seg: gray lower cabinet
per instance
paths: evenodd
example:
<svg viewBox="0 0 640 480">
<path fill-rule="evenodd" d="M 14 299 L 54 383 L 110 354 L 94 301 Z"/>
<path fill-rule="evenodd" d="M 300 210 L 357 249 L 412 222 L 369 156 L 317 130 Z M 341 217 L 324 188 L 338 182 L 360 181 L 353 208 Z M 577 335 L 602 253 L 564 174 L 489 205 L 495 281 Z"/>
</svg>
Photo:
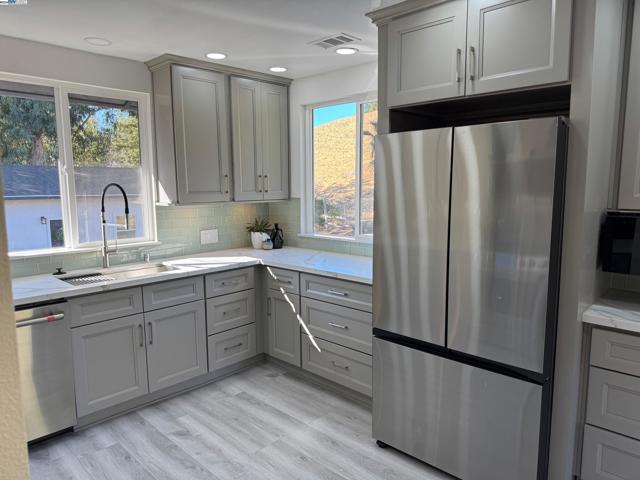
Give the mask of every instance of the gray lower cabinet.
<svg viewBox="0 0 640 480">
<path fill-rule="evenodd" d="M 286 294 L 286 298 L 281 292 L 273 290 L 268 290 L 267 295 L 267 353 L 273 357 L 296 366 L 300 366 L 300 325 L 297 317 L 300 301 L 299 296 L 292 294 Z"/>
<path fill-rule="evenodd" d="M 218 333 L 255 322 L 255 294 L 253 290 L 240 292 L 213 298 L 207 300 L 207 332 L 209 336 Z"/>
<path fill-rule="evenodd" d="M 267 284 L 268 288 L 278 290 L 283 289 L 286 293 L 300 294 L 300 274 L 296 271 L 288 270 L 272 267 L 266 267 Z"/>
<path fill-rule="evenodd" d="M 205 307 L 203 301 L 199 301 L 153 311 L 144 315 L 147 343 L 147 352 L 149 391 L 156 391 L 201 375 L 207 373 L 207 356 Z"/>
<path fill-rule="evenodd" d="M 581 480 L 637 480 L 640 476 L 640 441 L 610 432 L 590 425 L 585 425 L 581 475 Z"/>
<path fill-rule="evenodd" d="M 303 273 L 300 276 L 300 289 L 301 295 L 307 297 L 369 312 L 372 312 L 372 289 L 371 285 L 366 285 L 338 279 Z"/>
<path fill-rule="evenodd" d="M 145 346 L 144 318 L 141 313 L 72 329 L 72 343 L 74 363 L 77 413 L 80 417 L 149 393 L 147 378 L 147 360 Z"/>
<path fill-rule="evenodd" d="M 210 274 L 205 276 L 206 294 L 206 298 L 215 297 L 245 290 L 253 289 L 255 282 L 255 271 L 254 267 L 240 269 Z"/>
<path fill-rule="evenodd" d="M 204 298 L 204 284 L 202 275 L 148 285 L 143 287 L 143 295 L 144 311 L 146 312 L 185 303 L 193 302 Z"/>
<path fill-rule="evenodd" d="M 232 77 L 231 82 L 234 184 L 234 196 L 236 200 L 275 200 L 288 198 L 289 191 L 288 104 L 288 87 L 258 81 L 246 78 Z"/>
<path fill-rule="evenodd" d="M 122 289 L 104 293 L 74 298 L 69 301 L 69 306 L 70 324 L 72 328 L 115 318 L 129 316 L 143 312 L 143 301 L 141 287 L 132 288 Z"/>
<path fill-rule="evenodd" d="M 255 324 L 250 324 L 207 337 L 208 340 L 209 371 L 214 372 L 251 358 L 256 355 L 256 328 Z"/>
</svg>

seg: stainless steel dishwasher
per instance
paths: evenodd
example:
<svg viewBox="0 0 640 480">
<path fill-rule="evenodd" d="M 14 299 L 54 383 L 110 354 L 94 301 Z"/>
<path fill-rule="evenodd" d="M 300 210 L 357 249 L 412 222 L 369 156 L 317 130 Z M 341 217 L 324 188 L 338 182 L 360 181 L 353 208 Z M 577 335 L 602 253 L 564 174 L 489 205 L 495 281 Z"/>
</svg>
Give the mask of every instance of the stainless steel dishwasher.
<svg viewBox="0 0 640 480">
<path fill-rule="evenodd" d="M 76 421 L 74 378 L 69 320 L 65 317 L 66 311 L 66 301 L 51 304 L 23 307 L 19 307 L 15 313 L 21 381 L 22 401 L 28 441 L 44 437 L 75 425 Z"/>
</svg>

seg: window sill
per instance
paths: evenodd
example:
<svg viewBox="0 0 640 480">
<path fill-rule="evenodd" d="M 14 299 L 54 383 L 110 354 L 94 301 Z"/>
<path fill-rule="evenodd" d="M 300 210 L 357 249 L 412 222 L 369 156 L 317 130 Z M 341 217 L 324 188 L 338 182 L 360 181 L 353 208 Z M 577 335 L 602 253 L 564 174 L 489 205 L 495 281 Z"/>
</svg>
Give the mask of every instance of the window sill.
<svg viewBox="0 0 640 480">
<path fill-rule="evenodd" d="M 61 255 L 74 255 L 86 253 L 92 253 L 101 251 L 102 246 L 87 246 L 89 247 L 67 248 L 54 248 L 43 250 L 37 250 L 10 252 L 8 255 L 11 260 L 15 260 L 32 258 L 58 256 Z M 142 242 L 118 244 L 119 251 L 135 248 L 148 247 L 161 245 L 162 243 L 158 241 L 146 241 Z"/>
<path fill-rule="evenodd" d="M 327 240 L 343 242 L 350 243 L 373 244 L 373 237 L 371 236 L 346 237 L 342 237 L 327 235 L 304 233 L 300 233 L 296 235 L 301 238 L 305 238 L 319 240 Z"/>
</svg>

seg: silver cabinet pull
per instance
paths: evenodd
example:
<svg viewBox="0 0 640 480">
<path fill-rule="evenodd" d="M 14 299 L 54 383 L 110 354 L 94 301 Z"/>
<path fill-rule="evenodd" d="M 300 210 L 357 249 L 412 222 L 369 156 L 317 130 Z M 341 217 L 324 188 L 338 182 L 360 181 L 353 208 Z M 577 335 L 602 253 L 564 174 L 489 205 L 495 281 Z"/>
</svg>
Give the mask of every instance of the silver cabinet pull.
<svg viewBox="0 0 640 480">
<path fill-rule="evenodd" d="M 263 184 L 262 175 L 258 175 L 258 192 L 263 192 Z"/>
<path fill-rule="evenodd" d="M 348 292 L 339 291 L 334 289 L 329 289 L 328 292 L 329 293 L 331 294 L 345 297 L 348 296 Z"/>
<path fill-rule="evenodd" d="M 139 346 L 142 347 L 144 346 L 144 339 L 143 330 L 143 326 L 140 322 L 140 324 L 138 324 L 139 332 Z"/>
<path fill-rule="evenodd" d="M 267 316 L 271 316 L 271 299 L 270 296 L 267 300 Z"/>
<path fill-rule="evenodd" d="M 331 362 L 334 367 L 340 368 L 345 370 L 349 370 L 350 367 L 347 365 L 342 365 L 334 361 Z"/>
<path fill-rule="evenodd" d="M 240 280 L 235 280 L 231 281 L 222 281 L 220 284 L 223 286 L 236 285 L 240 283 L 242 281 Z"/>
<path fill-rule="evenodd" d="M 462 51 L 460 48 L 456 49 L 456 83 L 460 83 L 462 79 L 461 74 L 461 63 Z"/>
<path fill-rule="evenodd" d="M 224 347 L 223 351 L 224 350 L 225 351 L 239 347 L 243 345 L 243 343 L 241 342 L 236 344 L 235 344 L 231 346 Z"/>
<path fill-rule="evenodd" d="M 474 46 L 470 46 L 469 48 L 470 66 L 469 78 L 472 82 L 476 80 L 476 76 L 475 72 L 476 68 L 476 51 Z"/>
<path fill-rule="evenodd" d="M 148 322 L 149 332 L 149 345 L 152 345 L 153 343 L 153 331 L 152 322 Z"/>
<path fill-rule="evenodd" d="M 238 307 L 236 308 L 231 310 L 225 311 L 223 311 L 223 315 L 225 316 L 230 313 L 240 312 L 242 308 L 243 307 Z"/>
<path fill-rule="evenodd" d="M 278 282 L 282 284 L 292 285 L 293 284 L 292 280 L 280 280 L 279 278 Z"/>
<path fill-rule="evenodd" d="M 26 320 L 16 323 L 16 327 L 18 328 L 52 322 L 64 319 L 65 315 L 63 313 L 59 313 L 33 319 Z"/>
<path fill-rule="evenodd" d="M 229 175 L 227 174 L 224 175 L 225 183 L 225 193 L 229 194 Z"/>
<path fill-rule="evenodd" d="M 344 325 L 337 324 L 332 322 L 328 322 L 328 325 L 335 328 L 346 329 L 344 330 L 348 329 L 348 326 Z"/>
<path fill-rule="evenodd" d="M 268 175 L 264 175 L 263 177 L 264 185 L 264 192 L 268 192 Z"/>
</svg>

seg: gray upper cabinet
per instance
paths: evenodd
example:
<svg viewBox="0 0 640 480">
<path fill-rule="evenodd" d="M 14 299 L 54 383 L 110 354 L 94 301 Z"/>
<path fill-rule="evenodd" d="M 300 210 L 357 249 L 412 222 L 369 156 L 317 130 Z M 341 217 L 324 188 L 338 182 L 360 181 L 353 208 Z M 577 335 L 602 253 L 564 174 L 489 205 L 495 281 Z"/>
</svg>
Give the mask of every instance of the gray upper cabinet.
<svg viewBox="0 0 640 480">
<path fill-rule="evenodd" d="M 296 314 L 299 310 L 300 300 L 299 296 L 292 294 L 287 294 L 288 301 L 281 292 L 269 290 L 267 294 L 267 304 L 268 354 L 273 357 L 296 366 L 301 366 L 300 325 Z M 296 310 L 292 309 L 292 305 Z"/>
<path fill-rule="evenodd" d="M 289 192 L 288 104 L 288 90 L 285 86 L 277 85 L 239 77 L 231 77 L 233 152 L 234 180 L 234 199 L 241 201 L 275 200 L 288 198 Z"/>
<path fill-rule="evenodd" d="M 152 392 L 207 373 L 207 337 L 204 301 L 199 301 L 158 310 L 144 314 L 147 348 L 149 391 Z"/>
<path fill-rule="evenodd" d="M 228 79 L 224 74 L 208 70 L 176 65 L 166 65 L 153 73 L 158 187 L 158 200 L 163 203 L 193 204 L 226 201 L 231 200 L 231 164 L 228 95 Z"/>
<path fill-rule="evenodd" d="M 467 95 L 485 93 L 569 81 L 571 35 L 572 25 L 571 17 L 572 0 L 469 0 L 468 6 L 467 57 Z"/>
<path fill-rule="evenodd" d="M 72 329 L 72 343 L 74 362 L 77 414 L 80 417 L 132 399 L 148 393 L 147 372 L 147 359 L 145 351 L 144 321 L 143 314 L 139 314 L 88 325 Z"/>
<path fill-rule="evenodd" d="M 467 7 L 467 0 L 454 0 L 397 19 L 390 23 L 388 29 L 387 56 L 388 60 L 387 99 L 389 106 L 403 105 L 464 95 L 466 23 Z"/>
<path fill-rule="evenodd" d="M 572 0 L 453 0 L 415 11 L 416 3 L 405 2 L 411 10 L 403 12 L 400 6 L 389 7 L 378 14 L 372 13 L 371 17 L 387 30 L 381 36 L 381 48 L 387 49 L 381 60 L 388 62 L 380 71 L 385 73 L 388 107 L 428 102 L 435 100 L 564 82 L 569 81 L 572 14 Z"/>
</svg>

